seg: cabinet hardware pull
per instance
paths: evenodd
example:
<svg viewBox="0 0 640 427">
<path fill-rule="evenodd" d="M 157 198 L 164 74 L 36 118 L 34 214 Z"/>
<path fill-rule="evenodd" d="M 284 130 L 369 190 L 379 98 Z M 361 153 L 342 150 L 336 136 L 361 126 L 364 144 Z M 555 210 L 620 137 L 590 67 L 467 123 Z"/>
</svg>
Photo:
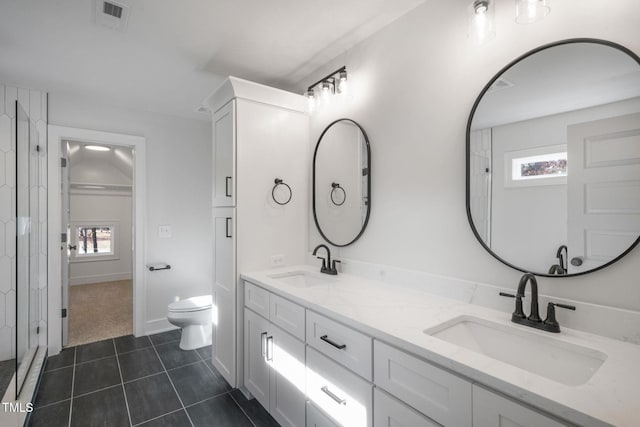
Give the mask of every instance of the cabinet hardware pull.
<svg viewBox="0 0 640 427">
<path fill-rule="evenodd" d="M 226 219 L 225 230 L 225 234 L 227 238 L 232 238 L 232 237 L 229 226 L 232 219 L 233 218 L 227 217 Z"/>
<path fill-rule="evenodd" d="M 262 334 L 261 332 L 261 353 L 264 358 L 266 355 L 266 350 L 267 344 L 266 346 L 267 340 L 267 332 L 263 332 Z"/>
<path fill-rule="evenodd" d="M 328 335 L 324 335 L 319 338 L 324 341 L 338 349 L 342 350 L 346 348 L 346 344 L 338 344 L 328 338 Z"/>
<path fill-rule="evenodd" d="M 267 336 L 266 360 L 268 361 L 272 361 L 273 359 L 273 336 L 269 336 L 268 338 Z"/>
<path fill-rule="evenodd" d="M 230 194 L 229 185 L 229 183 L 232 178 L 231 176 L 227 176 L 226 178 L 225 176 L 225 196 L 228 197 L 232 197 L 232 194 Z"/>
<path fill-rule="evenodd" d="M 346 399 L 342 399 L 337 396 L 332 392 L 329 390 L 328 386 L 324 386 L 321 388 L 321 392 L 322 391 L 337 403 L 341 405 L 346 405 Z"/>
</svg>

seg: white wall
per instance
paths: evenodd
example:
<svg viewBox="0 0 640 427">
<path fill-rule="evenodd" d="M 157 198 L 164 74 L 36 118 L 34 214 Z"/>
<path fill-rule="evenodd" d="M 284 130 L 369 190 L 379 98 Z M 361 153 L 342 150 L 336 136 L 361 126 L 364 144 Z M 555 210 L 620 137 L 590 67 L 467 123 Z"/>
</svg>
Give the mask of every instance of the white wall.
<svg viewBox="0 0 640 427">
<path fill-rule="evenodd" d="M 99 225 L 105 225 L 114 224 L 115 230 L 116 259 L 100 260 L 93 259 L 89 261 L 75 259 L 70 261 L 70 285 L 77 285 L 131 279 L 132 275 L 132 199 L 131 194 L 123 194 L 107 191 L 90 193 L 88 194 L 72 190 L 70 197 L 70 223 L 72 227 L 78 223 L 91 223 Z"/>
<path fill-rule="evenodd" d="M 468 115 L 477 96 L 488 80 L 505 65 L 528 50 L 550 42 L 573 37 L 594 37 L 618 42 L 640 54 L 640 2 L 629 0 L 604 3 L 593 0 L 569 0 L 554 2 L 549 17 L 538 23 L 524 26 L 514 23 L 514 3 L 509 0 L 496 0 L 496 37 L 483 46 L 476 46 L 466 38 L 466 11 L 469 1 L 429 1 L 329 63 L 299 84 L 300 89 L 342 65 L 346 65 L 350 74 L 351 94 L 346 100 L 336 100 L 330 109 L 319 110 L 312 118 L 311 140 L 316 140 L 325 126 L 338 117 L 351 117 L 362 125 L 370 138 L 372 154 L 372 210 L 368 229 L 355 244 L 337 252 L 343 257 L 439 274 L 515 288 L 521 273 L 500 263 L 484 250 L 470 230 L 465 210 L 465 134 Z M 555 296 L 631 309 L 640 310 L 640 288 L 637 284 L 640 249 L 636 249 L 612 267 L 583 276 L 558 279 L 539 279 L 541 292 Z M 321 241 L 312 226 L 310 233 L 310 248 Z"/>
<path fill-rule="evenodd" d="M 547 272 L 550 266 L 557 261 L 555 257 L 558 247 L 563 244 L 567 245 L 567 184 L 522 187 L 505 187 L 504 158 L 506 152 L 567 143 L 567 126 L 574 124 L 632 113 L 640 110 L 640 98 L 630 100 L 494 127 L 492 131 L 493 154 L 492 229 L 492 249 L 508 261 L 536 272 Z M 570 172 L 572 158 L 568 160 Z M 572 248 L 568 248 L 571 255 Z"/>
<path fill-rule="evenodd" d="M 51 124 L 142 136 L 146 138 L 146 160 L 147 178 L 145 231 L 146 235 L 146 263 L 166 262 L 172 265 L 172 270 L 146 273 L 146 285 L 145 332 L 151 332 L 170 327 L 166 319 L 167 305 L 178 297 L 182 298 L 211 293 L 212 231 L 210 217 L 211 195 L 211 132 L 209 123 L 157 114 L 116 108 L 95 104 L 90 99 L 76 98 L 54 93 L 50 95 L 49 110 Z M 158 225 L 172 225 L 172 238 L 158 238 Z"/>
</svg>

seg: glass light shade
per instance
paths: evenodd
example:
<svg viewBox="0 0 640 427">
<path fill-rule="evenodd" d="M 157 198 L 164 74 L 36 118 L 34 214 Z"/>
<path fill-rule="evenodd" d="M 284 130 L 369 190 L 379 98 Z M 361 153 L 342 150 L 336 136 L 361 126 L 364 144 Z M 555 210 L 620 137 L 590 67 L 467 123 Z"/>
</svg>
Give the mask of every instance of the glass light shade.
<svg viewBox="0 0 640 427">
<path fill-rule="evenodd" d="M 345 71 L 341 71 L 339 74 L 339 78 L 337 88 L 337 92 L 341 94 L 346 93 L 348 89 L 348 85 L 347 74 L 346 69 Z"/>
<path fill-rule="evenodd" d="M 468 8 L 467 17 L 467 36 L 477 44 L 482 44 L 495 36 L 494 11 L 493 1 L 489 0 L 474 0 Z"/>
<path fill-rule="evenodd" d="M 305 97 L 307 97 L 307 109 L 309 113 L 313 113 L 315 109 L 316 102 L 316 98 L 313 89 L 309 89 L 305 94 Z"/>
<path fill-rule="evenodd" d="M 542 19 L 549 14 L 550 10 L 549 4 L 549 0 L 516 0 L 515 19 L 518 24 L 526 24 L 533 23 Z"/>
</svg>

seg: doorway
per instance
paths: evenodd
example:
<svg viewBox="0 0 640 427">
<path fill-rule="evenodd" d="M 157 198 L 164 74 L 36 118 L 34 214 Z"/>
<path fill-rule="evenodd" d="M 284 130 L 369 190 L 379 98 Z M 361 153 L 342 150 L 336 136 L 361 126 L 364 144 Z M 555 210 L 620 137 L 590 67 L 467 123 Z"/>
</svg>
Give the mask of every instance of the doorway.
<svg viewBox="0 0 640 427">
<path fill-rule="evenodd" d="M 138 336 L 144 334 L 144 248 L 145 138 L 134 136 L 58 126 L 49 126 L 49 235 L 61 237 L 49 239 L 49 289 L 49 354 L 57 354 L 63 346 L 81 344 L 115 336 L 131 334 Z M 102 147 L 103 152 L 90 153 L 89 145 Z"/>
<path fill-rule="evenodd" d="M 66 170 L 62 171 L 62 228 L 67 230 L 67 245 L 63 252 L 62 287 L 68 301 L 63 301 L 63 308 L 67 306 L 68 328 L 63 328 L 63 346 L 74 346 L 133 333 L 132 280 L 133 248 L 132 244 L 133 214 L 132 198 L 134 169 L 132 148 L 127 146 L 115 146 L 83 141 L 65 140 L 62 147 L 63 156 L 66 160 Z"/>
</svg>

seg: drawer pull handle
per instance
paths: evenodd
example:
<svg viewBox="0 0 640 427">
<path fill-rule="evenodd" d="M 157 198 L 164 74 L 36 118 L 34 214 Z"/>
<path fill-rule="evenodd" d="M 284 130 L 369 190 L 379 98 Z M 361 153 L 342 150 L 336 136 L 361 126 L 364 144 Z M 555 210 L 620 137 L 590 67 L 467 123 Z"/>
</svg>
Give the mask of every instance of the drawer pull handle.
<svg viewBox="0 0 640 427">
<path fill-rule="evenodd" d="M 338 344 L 328 338 L 328 335 L 324 335 L 319 338 L 324 341 L 338 349 L 342 350 L 346 348 L 346 344 Z"/>
<path fill-rule="evenodd" d="M 273 336 L 269 336 L 266 341 L 267 345 L 266 346 L 266 360 L 269 361 L 273 361 Z"/>
<path fill-rule="evenodd" d="M 267 339 L 267 332 L 263 332 L 262 334 L 261 332 L 261 352 L 263 357 L 267 356 L 266 355 Z"/>
<path fill-rule="evenodd" d="M 228 197 L 232 197 L 232 195 L 230 191 L 229 186 L 230 181 L 232 178 L 231 176 L 227 176 L 226 178 L 225 176 L 225 196 Z"/>
<path fill-rule="evenodd" d="M 324 386 L 321 388 L 321 392 L 322 391 L 337 403 L 341 405 L 346 405 L 346 400 L 340 398 L 333 393 L 329 390 L 328 386 Z"/>
</svg>

